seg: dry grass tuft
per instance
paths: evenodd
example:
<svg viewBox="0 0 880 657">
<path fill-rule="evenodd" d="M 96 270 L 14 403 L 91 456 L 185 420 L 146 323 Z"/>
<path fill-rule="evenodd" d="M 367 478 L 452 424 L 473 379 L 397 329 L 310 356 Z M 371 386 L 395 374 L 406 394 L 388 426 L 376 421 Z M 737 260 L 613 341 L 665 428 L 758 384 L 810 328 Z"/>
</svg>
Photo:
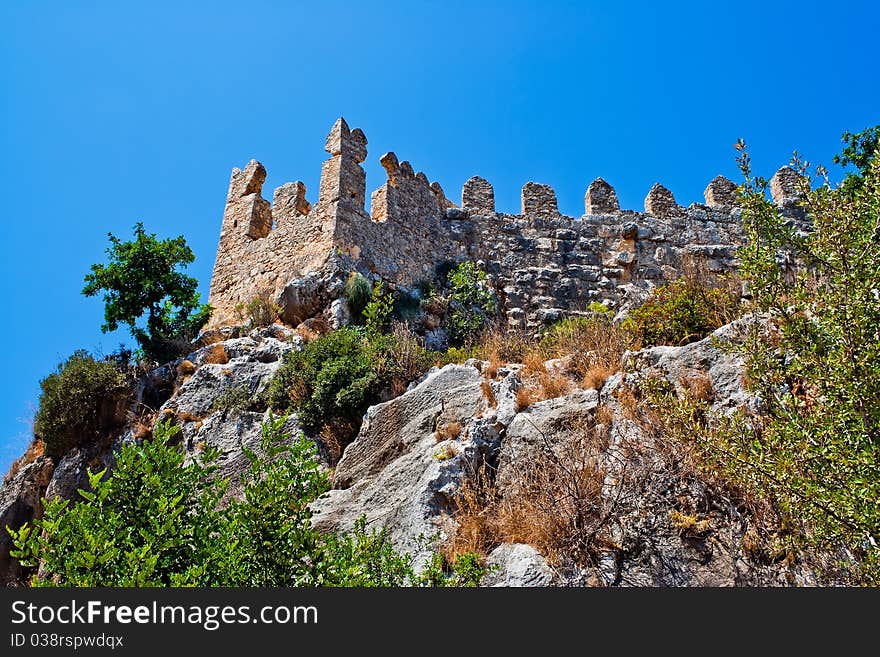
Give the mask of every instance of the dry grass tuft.
<svg viewBox="0 0 880 657">
<path fill-rule="evenodd" d="M 600 390 L 609 377 L 616 372 L 618 368 L 609 366 L 601 363 L 597 363 L 586 371 L 581 381 L 581 386 L 585 389 L 591 389 Z"/>
<path fill-rule="evenodd" d="M 528 353 L 534 349 L 534 341 L 525 331 L 506 330 L 502 327 L 494 327 L 481 333 L 475 344 L 476 357 L 488 361 L 496 360 L 500 364 L 516 362 L 522 362 Z"/>
<path fill-rule="evenodd" d="M 534 402 L 538 400 L 534 390 L 527 386 L 522 386 L 517 390 L 515 398 L 515 408 L 519 413 L 531 406 Z"/>
<path fill-rule="evenodd" d="M 445 440 L 452 440 L 456 439 L 460 436 L 462 429 L 462 424 L 456 420 L 438 425 L 435 434 L 435 442 L 441 442 Z"/>
<path fill-rule="evenodd" d="M 583 425 L 562 444 L 543 450 L 521 467 L 517 481 L 501 496 L 489 471 L 484 468 L 474 474 L 465 482 L 455 500 L 455 515 L 456 527 L 444 548 L 448 558 L 466 552 L 474 552 L 485 555 L 498 544 L 519 542 L 533 545 L 552 563 L 557 564 L 570 557 L 581 563 L 590 563 L 596 548 L 607 543 L 607 522 L 611 515 L 608 501 L 601 495 L 607 469 L 602 465 L 602 455 L 609 447 L 608 432 L 605 428 Z"/>
<path fill-rule="evenodd" d="M 703 402 L 712 402 L 714 399 L 714 391 L 712 381 L 709 375 L 705 373 L 700 373 L 690 376 L 685 376 L 681 378 L 680 382 L 685 391 L 687 396 L 694 401 Z"/>
<path fill-rule="evenodd" d="M 596 422 L 606 427 L 610 427 L 614 420 L 613 411 L 608 406 L 603 404 L 598 407 L 596 411 Z"/>
<path fill-rule="evenodd" d="M 539 378 L 543 400 L 560 397 L 568 393 L 571 387 L 571 383 L 569 379 L 563 375 L 558 373 L 550 373 L 545 371 Z"/>
<path fill-rule="evenodd" d="M 192 413 L 187 411 L 179 412 L 175 415 L 177 425 L 185 423 L 196 422 L 201 423 L 203 418 Z"/>
<path fill-rule="evenodd" d="M 484 371 L 485 376 L 491 379 L 495 379 L 502 364 L 497 351 L 493 351 L 490 355 Z"/>
<path fill-rule="evenodd" d="M 131 418 L 130 425 L 131 423 L 132 436 L 137 440 L 143 441 L 152 437 L 157 413 L 149 412 Z"/>
<path fill-rule="evenodd" d="M 492 408 L 497 408 L 497 399 L 493 389 L 490 381 L 484 379 L 481 384 L 481 389 L 482 393 L 488 404 Z"/>
<path fill-rule="evenodd" d="M 335 464 L 340 460 L 346 446 L 352 441 L 356 434 L 355 428 L 351 423 L 339 420 L 326 423 L 321 429 L 319 435 L 329 454 L 331 463 Z"/>
<path fill-rule="evenodd" d="M 536 350 L 528 353 L 523 360 L 524 367 L 523 372 L 524 374 L 534 376 L 540 376 L 546 374 L 547 370 L 545 364 L 545 360 L 542 353 Z"/>
<path fill-rule="evenodd" d="M 219 343 L 211 345 L 204 358 L 204 364 L 227 364 L 229 361 L 229 357 L 223 345 Z"/>
</svg>

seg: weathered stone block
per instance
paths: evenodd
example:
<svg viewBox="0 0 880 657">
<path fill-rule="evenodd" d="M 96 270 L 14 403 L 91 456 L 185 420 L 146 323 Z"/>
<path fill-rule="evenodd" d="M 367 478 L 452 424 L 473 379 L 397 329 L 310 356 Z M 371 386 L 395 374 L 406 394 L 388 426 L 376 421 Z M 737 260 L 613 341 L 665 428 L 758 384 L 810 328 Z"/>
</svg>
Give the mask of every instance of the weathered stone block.
<svg viewBox="0 0 880 657">
<path fill-rule="evenodd" d="M 585 214 L 590 215 L 601 215 L 612 214 L 619 211 L 619 202 L 615 191 L 613 187 L 601 178 L 596 178 L 589 186 L 585 196 Z"/>
</svg>

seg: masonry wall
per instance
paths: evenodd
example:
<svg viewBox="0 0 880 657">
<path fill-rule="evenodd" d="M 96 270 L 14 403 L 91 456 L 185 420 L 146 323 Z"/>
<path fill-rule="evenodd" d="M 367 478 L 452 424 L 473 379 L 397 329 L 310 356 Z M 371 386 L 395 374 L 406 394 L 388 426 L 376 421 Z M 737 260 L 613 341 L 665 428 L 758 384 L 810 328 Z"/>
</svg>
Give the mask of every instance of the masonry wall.
<svg viewBox="0 0 880 657">
<path fill-rule="evenodd" d="M 302 279 L 312 272 L 328 271 L 344 260 L 348 268 L 405 287 L 435 278 L 438 266 L 449 261 L 480 260 L 502 297 L 504 309 L 510 326 L 534 326 L 583 309 L 592 301 L 609 300 L 617 304 L 638 289 L 677 279 L 688 262 L 702 262 L 708 270 L 718 273 L 735 269 L 736 250 L 744 238 L 734 184 L 719 176 L 706 187 L 704 204 L 679 207 L 670 191 L 656 184 L 645 198 L 645 212 L 620 210 L 614 188 L 599 178 L 590 185 L 585 197 L 585 214 L 578 218 L 560 215 L 552 187 L 531 182 L 523 186 L 521 214 L 496 213 L 491 183 L 475 176 L 463 185 L 461 207 L 447 199 L 441 187 L 389 152 L 380 159 L 388 180 L 372 194 L 369 214 L 365 205 L 365 175 L 361 165 L 367 154 L 364 132 L 350 129 L 343 119 L 337 120 L 324 146 L 331 157 L 323 163 L 319 197 L 313 207 L 306 199 L 303 183 L 289 183 L 276 190 L 271 205 L 260 196 L 266 170 L 255 160 L 232 174 L 211 286 L 210 303 L 216 308 L 212 325 L 235 322 L 235 308 L 263 291 L 281 300 L 303 294 L 285 295 L 285 290 L 303 290 Z M 773 178 L 774 199 L 782 207 L 791 207 L 795 191 L 791 169 L 783 168 Z"/>
</svg>

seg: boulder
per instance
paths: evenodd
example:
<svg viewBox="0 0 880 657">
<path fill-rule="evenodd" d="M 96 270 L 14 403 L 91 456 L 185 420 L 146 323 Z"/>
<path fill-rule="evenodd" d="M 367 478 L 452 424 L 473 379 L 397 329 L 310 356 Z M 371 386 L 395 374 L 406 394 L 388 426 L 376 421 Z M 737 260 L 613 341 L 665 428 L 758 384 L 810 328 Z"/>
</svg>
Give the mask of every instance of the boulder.
<svg viewBox="0 0 880 657">
<path fill-rule="evenodd" d="M 481 583 L 482 586 L 499 587 L 541 587 L 550 586 L 554 579 L 554 573 L 545 560 L 535 548 L 526 544 L 515 543 L 498 545 L 488 556 L 486 562 L 487 572 Z"/>
<path fill-rule="evenodd" d="M 313 504 L 315 526 L 321 530 L 346 531 L 352 529 L 356 520 L 364 514 L 369 527 L 387 527 L 395 547 L 415 557 L 418 567 L 425 563 L 436 546 L 436 539 L 443 537 L 441 521 L 465 477 L 474 471 L 483 454 L 491 450 L 498 437 L 489 403 L 481 390 L 482 377 L 475 366 L 449 365 L 430 373 L 423 381 L 399 397 L 369 408 L 358 436 L 346 449 L 334 473 L 334 489 Z M 437 433 L 438 427 L 459 424 L 459 432 L 446 438 Z"/>
<path fill-rule="evenodd" d="M 53 460 L 46 456 L 37 456 L 32 462 L 26 462 L 21 458 L 10 472 L 0 488 L 0 554 L 0 585 L 7 586 L 21 584 L 26 573 L 17 560 L 11 558 L 12 540 L 5 528 L 17 529 L 42 514 L 42 505 L 41 500 L 53 474 L 54 466 Z"/>
</svg>

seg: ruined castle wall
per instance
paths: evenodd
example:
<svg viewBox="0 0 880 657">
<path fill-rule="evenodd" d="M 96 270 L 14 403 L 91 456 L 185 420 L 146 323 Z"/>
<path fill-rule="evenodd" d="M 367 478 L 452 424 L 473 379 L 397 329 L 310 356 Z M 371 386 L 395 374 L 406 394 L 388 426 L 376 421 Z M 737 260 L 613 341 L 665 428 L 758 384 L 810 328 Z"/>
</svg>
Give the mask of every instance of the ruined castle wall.
<svg viewBox="0 0 880 657">
<path fill-rule="evenodd" d="M 523 188 L 520 215 L 496 213 L 493 186 L 481 177 L 470 178 L 463 187 L 461 208 L 448 200 L 438 185 L 389 152 L 380 159 L 388 180 L 372 194 L 369 215 L 365 207 L 365 175 L 361 164 L 367 156 L 366 138 L 360 129 L 350 130 L 342 118 L 333 127 L 324 147 L 331 157 L 324 162 L 318 200 L 310 206 L 301 183 L 289 183 L 276 190 L 272 206 L 259 195 L 266 171 L 256 162 L 233 172 L 209 300 L 217 309 L 213 324 L 231 322 L 235 307 L 266 289 L 278 299 L 295 278 L 344 262 L 345 266 L 404 287 L 435 279 L 438 266 L 448 261 L 479 260 L 501 295 L 510 326 L 532 326 L 585 310 L 591 301 L 623 302 L 651 286 L 678 279 L 693 262 L 716 274 L 734 270 L 737 250 L 744 239 L 735 185 L 719 175 L 705 190 L 705 203 L 682 208 L 668 189 L 655 184 L 646 196 L 644 213 L 620 209 L 614 187 L 598 178 L 587 189 L 583 216 L 575 218 L 560 214 L 552 187 L 530 181 Z M 780 170 L 774 178 L 777 202 L 786 207 L 796 205 L 793 172 Z"/>
<path fill-rule="evenodd" d="M 292 272 L 320 269 L 332 249 L 332 232 L 319 208 L 312 209 L 305 199 L 305 189 L 301 182 L 288 183 L 276 190 L 272 207 L 260 194 L 266 175 L 265 169 L 257 161 L 251 161 L 244 170 L 234 169 L 231 178 L 208 301 L 214 307 L 210 327 L 240 322 L 236 308 L 264 293 L 277 298 Z"/>
</svg>

